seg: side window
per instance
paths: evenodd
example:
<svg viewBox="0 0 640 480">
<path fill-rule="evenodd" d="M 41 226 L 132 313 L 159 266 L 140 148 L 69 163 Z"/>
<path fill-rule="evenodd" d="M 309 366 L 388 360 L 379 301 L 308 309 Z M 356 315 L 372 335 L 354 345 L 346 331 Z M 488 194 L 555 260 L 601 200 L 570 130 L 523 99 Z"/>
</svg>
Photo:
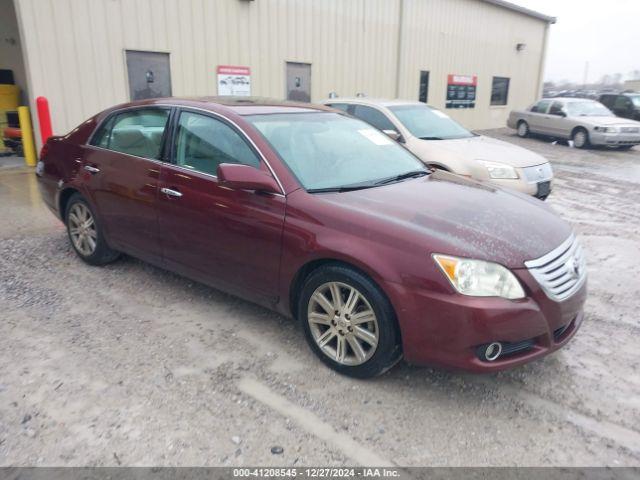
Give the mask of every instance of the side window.
<svg viewBox="0 0 640 480">
<path fill-rule="evenodd" d="M 549 114 L 554 115 L 562 115 L 563 111 L 563 104 L 560 102 L 553 102 L 549 111 Z"/>
<path fill-rule="evenodd" d="M 175 148 L 175 160 L 178 165 L 212 175 L 216 175 L 218 165 L 222 163 L 230 163 L 243 164 L 259 168 L 260 161 L 256 155 L 236 131 L 225 123 L 212 117 L 196 113 L 185 111 L 180 114 L 176 135 Z"/>
<path fill-rule="evenodd" d="M 606 107 L 610 108 L 614 105 L 613 104 L 615 97 L 613 97 L 610 95 L 604 95 L 600 98 L 600 102 L 606 106 Z"/>
<path fill-rule="evenodd" d="M 396 130 L 396 128 L 384 114 L 373 108 L 356 104 L 353 115 L 380 130 Z"/>
<path fill-rule="evenodd" d="M 614 106 L 614 108 L 624 110 L 628 109 L 630 106 L 630 100 L 626 97 L 621 95 L 617 97 Z"/>
<path fill-rule="evenodd" d="M 143 109 L 124 112 L 111 117 L 98 131 L 91 141 L 92 145 L 127 154 L 150 159 L 158 159 L 161 153 L 163 136 L 170 113 L 168 109 Z"/>
<path fill-rule="evenodd" d="M 531 109 L 531 112 L 536 113 L 546 113 L 547 109 L 549 105 L 552 101 L 550 100 L 541 100 L 535 104 Z"/>
<path fill-rule="evenodd" d="M 333 104 L 328 104 L 329 107 L 344 111 L 345 112 L 349 111 L 348 110 L 349 105 L 347 104 L 340 103 L 337 103 Z"/>
<path fill-rule="evenodd" d="M 492 82 L 492 87 L 490 105 L 499 106 L 507 105 L 508 101 L 508 95 L 510 79 L 505 77 L 493 77 Z"/>
</svg>

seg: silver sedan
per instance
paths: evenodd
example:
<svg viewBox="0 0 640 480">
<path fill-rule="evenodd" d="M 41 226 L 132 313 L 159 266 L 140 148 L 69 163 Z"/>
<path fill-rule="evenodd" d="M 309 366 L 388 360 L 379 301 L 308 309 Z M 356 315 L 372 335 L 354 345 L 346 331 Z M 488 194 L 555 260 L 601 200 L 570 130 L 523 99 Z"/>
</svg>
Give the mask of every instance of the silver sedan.
<svg viewBox="0 0 640 480">
<path fill-rule="evenodd" d="M 533 133 L 571 140 L 576 148 L 586 148 L 592 145 L 612 146 L 621 149 L 628 149 L 640 144 L 640 122 L 617 117 L 601 103 L 591 100 L 576 98 L 552 98 L 540 100 L 525 110 L 511 112 L 507 122 L 508 126 L 517 130 L 519 136 L 526 137 L 529 133 Z"/>
</svg>

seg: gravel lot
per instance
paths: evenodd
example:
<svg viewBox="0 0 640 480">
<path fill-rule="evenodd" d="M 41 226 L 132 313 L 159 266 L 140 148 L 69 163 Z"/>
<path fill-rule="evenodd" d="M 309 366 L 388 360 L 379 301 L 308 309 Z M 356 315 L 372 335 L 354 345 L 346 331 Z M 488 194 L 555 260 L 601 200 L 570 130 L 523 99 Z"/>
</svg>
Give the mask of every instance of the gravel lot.
<svg viewBox="0 0 640 480">
<path fill-rule="evenodd" d="M 506 466 L 511 465 L 640 466 L 640 369 L 638 312 L 640 305 L 640 146 L 628 152 L 603 150 L 581 151 L 540 139 L 521 140 L 505 129 L 485 133 L 535 150 L 552 160 L 556 175 L 555 190 L 548 202 L 576 227 L 588 254 L 590 293 L 584 325 L 573 341 L 562 351 L 527 366 L 498 374 L 478 376 L 401 365 L 382 377 L 368 382 L 343 378 L 324 368 L 309 350 L 298 327 L 293 322 L 261 308 L 127 257 L 105 268 L 90 268 L 73 255 L 62 225 L 42 206 L 31 171 L 4 168 L 0 177 L 0 465 L 172 465 L 351 465 L 358 464 Z M 272 453 L 272 447 L 282 447 L 282 453 Z"/>
</svg>

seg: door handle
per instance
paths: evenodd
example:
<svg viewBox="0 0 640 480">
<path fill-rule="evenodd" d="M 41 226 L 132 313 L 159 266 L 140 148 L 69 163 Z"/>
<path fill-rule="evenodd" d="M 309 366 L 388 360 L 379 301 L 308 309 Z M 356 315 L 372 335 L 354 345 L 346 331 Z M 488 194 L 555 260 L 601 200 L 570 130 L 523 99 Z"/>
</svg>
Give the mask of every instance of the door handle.
<svg viewBox="0 0 640 480">
<path fill-rule="evenodd" d="M 182 197 L 183 194 L 180 192 L 172 189 L 166 188 L 161 188 L 161 192 L 167 195 L 168 196 L 175 197 L 177 198 Z"/>
<path fill-rule="evenodd" d="M 100 172 L 100 169 L 97 168 L 89 165 L 85 165 L 84 168 L 84 169 L 92 174 L 96 174 Z"/>
</svg>

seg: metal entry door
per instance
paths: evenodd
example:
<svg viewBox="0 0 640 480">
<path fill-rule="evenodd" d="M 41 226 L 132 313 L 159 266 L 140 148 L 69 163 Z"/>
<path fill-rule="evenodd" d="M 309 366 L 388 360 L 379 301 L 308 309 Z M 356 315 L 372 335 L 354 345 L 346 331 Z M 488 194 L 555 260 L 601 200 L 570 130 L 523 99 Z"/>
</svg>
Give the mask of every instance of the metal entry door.
<svg viewBox="0 0 640 480">
<path fill-rule="evenodd" d="M 137 100 L 150 98 L 165 97 L 171 96 L 171 80 L 169 54 L 161 52 L 142 51 L 126 50 L 126 58 L 130 95 L 130 100 Z"/>
<path fill-rule="evenodd" d="M 311 102 L 311 64 L 306 63 L 288 62 L 286 64 L 286 92 L 287 100 L 306 102 Z"/>
</svg>

